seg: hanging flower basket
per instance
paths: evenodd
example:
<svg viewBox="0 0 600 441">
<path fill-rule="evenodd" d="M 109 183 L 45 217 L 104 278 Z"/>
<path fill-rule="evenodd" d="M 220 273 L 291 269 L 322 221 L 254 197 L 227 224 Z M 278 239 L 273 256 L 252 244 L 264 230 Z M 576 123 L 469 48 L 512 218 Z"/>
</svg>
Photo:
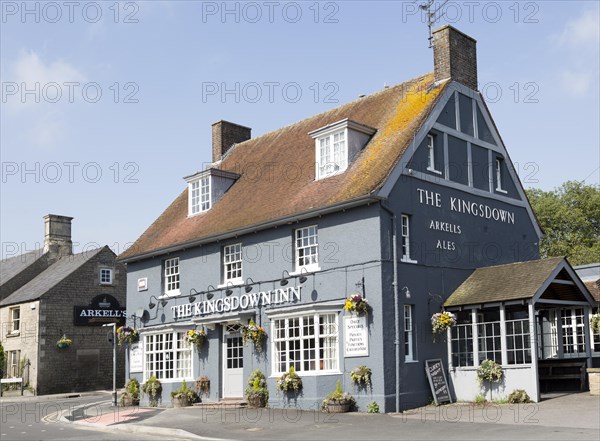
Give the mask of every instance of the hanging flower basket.
<svg viewBox="0 0 600 441">
<path fill-rule="evenodd" d="M 59 349 L 66 349 L 70 347 L 73 342 L 72 340 L 66 337 L 66 335 L 63 335 L 57 342 L 56 344 Z"/>
<path fill-rule="evenodd" d="M 592 332 L 595 334 L 600 334 L 600 312 L 598 312 L 591 316 L 591 324 Z"/>
<path fill-rule="evenodd" d="M 185 338 L 185 342 L 189 345 L 195 345 L 199 349 L 201 348 L 206 338 L 206 332 L 202 329 L 195 329 L 187 331 Z"/>
<path fill-rule="evenodd" d="M 118 343 L 120 347 L 126 344 L 130 345 L 139 341 L 139 332 L 132 328 L 125 326 L 121 326 L 116 330 L 117 335 Z"/>
<path fill-rule="evenodd" d="M 448 311 L 444 311 L 440 313 L 436 313 L 431 317 L 432 331 L 435 334 L 441 334 L 445 332 L 450 328 L 456 324 L 456 316 Z"/>
<path fill-rule="evenodd" d="M 360 294 L 355 294 L 346 299 L 344 307 L 345 310 L 351 313 L 355 313 L 358 315 L 364 314 L 368 314 L 369 305 L 367 299 L 363 298 Z"/>
<path fill-rule="evenodd" d="M 301 379 L 295 371 L 294 367 L 292 365 L 287 372 L 283 373 L 283 375 L 277 379 L 276 385 L 277 389 L 284 392 L 284 393 L 293 392 L 297 393 L 302 390 L 303 385 Z"/>
<path fill-rule="evenodd" d="M 263 343 L 267 336 L 266 331 L 261 327 L 255 324 L 254 320 L 250 320 L 248 326 L 243 326 L 241 330 L 244 344 L 245 344 L 249 341 L 253 341 L 256 352 L 262 352 L 263 348 Z"/>
<path fill-rule="evenodd" d="M 353 368 L 350 374 L 351 379 L 352 383 L 359 387 L 371 387 L 371 381 L 372 371 L 368 366 L 363 365 Z"/>
</svg>

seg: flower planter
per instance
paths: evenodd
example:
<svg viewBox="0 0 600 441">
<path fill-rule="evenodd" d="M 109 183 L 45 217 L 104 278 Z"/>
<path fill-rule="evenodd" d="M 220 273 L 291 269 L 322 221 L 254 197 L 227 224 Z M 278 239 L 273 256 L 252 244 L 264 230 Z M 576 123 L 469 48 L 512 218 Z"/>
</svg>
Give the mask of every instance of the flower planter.
<svg viewBox="0 0 600 441">
<path fill-rule="evenodd" d="M 70 343 L 60 342 L 58 343 L 57 344 L 57 348 L 62 349 L 68 349 L 70 347 Z"/>
<path fill-rule="evenodd" d="M 587 370 L 589 381 L 590 395 L 600 396 L 600 368 L 587 368 Z"/>
<path fill-rule="evenodd" d="M 174 398 L 172 398 L 172 404 L 174 408 L 178 408 L 191 406 L 190 405 L 190 401 L 187 396 L 186 397 Z"/>
<path fill-rule="evenodd" d="M 344 413 L 349 412 L 350 408 L 350 403 L 329 402 L 327 405 L 326 411 L 329 413 Z"/>
<path fill-rule="evenodd" d="M 266 397 L 262 396 L 256 396 L 252 397 L 248 397 L 248 406 L 252 408 L 262 408 L 266 407 L 267 402 L 266 401 Z"/>
<path fill-rule="evenodd" d="M 125 394 L 122 398 L 122 406 L 124 407 L 135 406 L 139 406 L 139 402 L 140 402 L 139 398 L 134 399 L 126 395 Z"/>
</svg>

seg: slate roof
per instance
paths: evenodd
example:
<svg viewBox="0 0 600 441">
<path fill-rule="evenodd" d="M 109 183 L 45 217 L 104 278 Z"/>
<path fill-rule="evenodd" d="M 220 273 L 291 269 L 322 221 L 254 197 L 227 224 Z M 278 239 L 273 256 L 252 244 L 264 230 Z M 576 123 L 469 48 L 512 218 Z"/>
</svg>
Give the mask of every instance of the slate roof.
<svg viewBox="0 0 600 441">
<path fill-rule="evenodd" d="M 0 306 L 6 306 L 36 300 L 40 298 L 56 285 L 78 269 L 95 256 L 106 247 L 86 251 L 81 253 L 62 257 L 44 271 L 0 302 Z"/>
<path fill-rule="evenodd" d="M 6 259 L 0 261 L 0 285 L 1 285 L 10 280 L 18 274 L 34 263 L 44 255 L 43 250 L 39 249 Z"/>
<path fill-rule="evenodd" d="M 552 258 L 514 263 L 476 269 L 454 292 L 444 303 L 446 307 L 481 304 L 514 300 L 529 299 L 535 296 L 541 286 L 564 259 L 563 257 L 554 257 Z"/>
<path fill-rule="evenodd" d="M 217 168 L 242 175 L 211 209 L 200 215 L 188 217 L 188 194 L 186 188 L 146 231 L 119 258 L 129 261 L 160 253 L 180 246 L 208 241 L 222 235 L 265 225 L 372 196 L 380 189 L 449 83 L 434 84 L 434 74 L 428 74 L 413 80 L 397 85 L 297 123 L 238 144 L 229 151 Z M 308 133 L 347 118 L 378 130 L 366 146 L 354 159 L 345 172 L 319 181 L 315 181 L 315 142 Z"/>
</svg>

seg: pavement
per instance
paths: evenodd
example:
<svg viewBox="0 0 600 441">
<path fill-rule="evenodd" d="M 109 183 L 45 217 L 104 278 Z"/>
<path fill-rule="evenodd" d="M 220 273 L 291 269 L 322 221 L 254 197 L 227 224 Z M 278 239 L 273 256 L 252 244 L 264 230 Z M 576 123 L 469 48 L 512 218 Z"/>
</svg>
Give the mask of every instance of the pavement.
<svg viewBox="0 0 600 441">
<path fill-rule="evenodd" d="M 86 426 L 98 430 L 129 433 L 128 438 L 135 439 L 135 434 L 160 436 L 171 439 L 176 438 L 206 440 L 280 440 L 311 439 L 315 440 L 388 439 L 442 439 L 447 440 L 490 439 L 593 440 L 600 440 L 600 397 L 586 393 L 578 393 L 549 395 L 539 403 L 513 405 L 458 403 L 441 406 L 429 406 L 396 414 L 371 414 L 354 412 L 345 414 L 328 414 L 315 410 L 301 410 L 296 408 L 228 409 L 198 407 L 176 408 L 112 407 L 109 397 L 99 396 L 100 401 L 64 411 L 54 417 L 57 422 Z"/>
</svg>

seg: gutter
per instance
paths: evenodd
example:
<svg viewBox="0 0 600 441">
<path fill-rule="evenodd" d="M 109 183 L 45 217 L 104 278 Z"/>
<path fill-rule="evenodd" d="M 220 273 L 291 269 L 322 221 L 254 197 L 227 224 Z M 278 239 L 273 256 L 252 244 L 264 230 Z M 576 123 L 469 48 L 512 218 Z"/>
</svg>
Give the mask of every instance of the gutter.
<svg viewBox="0 0 600 441">
<path fill-rule="evenodd" d="M 395 396 L 396 412 L 400 412 L 400 332 L 399 305 L 398 282 L 398 270 L 397 247 L 397 218 L 394 212 L 385 204 L 385 200 L 381 199 L 380 202 L 381 207 L 391 215 L 392 227 L 392 238 L 393 260 L 393 284 L 392 282 L 394 297 L 395 334 L 394 340 L 395 352 L 395 363 L 396 367 L 395 372 Z"/>
<path fill-rule="evenodd" d="M 333 205 L 324 208 L 309 210 L 263 223 L 254 225 L 209 236 L 201 239 L 197 239 L 135 255 L 131 257 L 121 258 L 116 259 L 124 263 L 128 263 L 156 257 L 160 255 L 169 254 L 178 251 L 182 251 L 186 249 L 224 240 L 234 237 L 272 228 L 287 224 L 295 223 L 304 220 L 364 205 L 377 202 L 381 199 L 371 195 L 367 195 L 347 201 Z"/>
</svg>

